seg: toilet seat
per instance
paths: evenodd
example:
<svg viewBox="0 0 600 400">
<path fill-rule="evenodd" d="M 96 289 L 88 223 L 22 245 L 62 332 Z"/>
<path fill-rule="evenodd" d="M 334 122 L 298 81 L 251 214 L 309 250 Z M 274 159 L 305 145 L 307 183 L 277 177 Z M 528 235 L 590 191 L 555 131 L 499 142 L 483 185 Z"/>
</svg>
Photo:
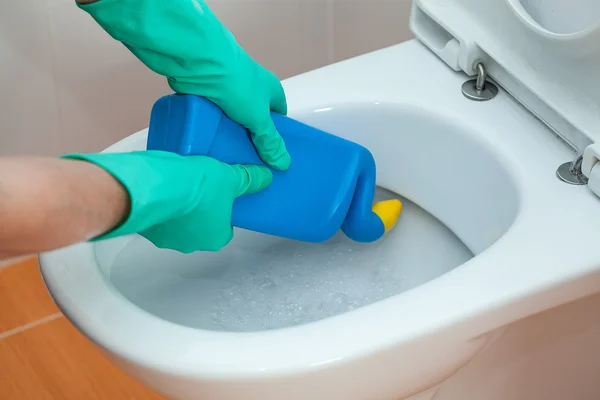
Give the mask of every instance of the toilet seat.
<svg viewBox="0 0 600 400">
<path fill-rule="evenodd" d="M 344 314 L 303 325 L 263 332 L 232 333 L 201 330 L 168 322 L 132 304 L 109 281 L 110 267 L 119 252 L 137 238 L 133 236 L 93 244 L 80 244 L 39 256 L 46 286 L 65 315 L 109 356 L 119 367 L 158 392 L 177 399 L 280 399 L 283 392 L 288 400 L 304 399 L 352 400 L 405 398 L 435 385 L 455 373 L 495 337 L 497 330 L 509 323 L 600 291 L 600 199 L 585 186 L 570 186 L 555 178 L 556 167 L 573 157 L 571 149 L 503 89 L 489 102 L 472 102 L 463 96 L 460 89 L 466 78 L 458 61 L 454 71 L 419 42 L 414 40 L 284 80 L 290 115 L 317 127 L 366 144 L 377 158 L 379 184 L 416 202 L 449 227 L 477 256 L 446 274 L 403 293 Z M 141 131 L 112 146 L 106 151 L 126 151 L 144 148 L 146 131 Z M 440 0 L 417 1 L 413 13 L 413 28 L 420 5 L 447 12 Z M 572 142 L 589 143 L 588 131 L 582 129 Z M 413 121 L 414 132 L 402 131 L 407 120 Z M 451 52 L 439 55 L 447 61 Z M 411 139 L 411 146 L 401 146 Z"/>
</svg>

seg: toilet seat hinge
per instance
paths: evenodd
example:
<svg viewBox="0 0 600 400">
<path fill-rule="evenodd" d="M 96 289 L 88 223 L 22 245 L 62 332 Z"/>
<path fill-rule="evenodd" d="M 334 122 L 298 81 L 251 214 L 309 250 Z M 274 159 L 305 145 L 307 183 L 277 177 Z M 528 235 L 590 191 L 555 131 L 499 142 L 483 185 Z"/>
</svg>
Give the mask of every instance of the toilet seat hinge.
<svg viewBox="0 0 600 400">
<path fill-rule="evenodd" d="M 583 153 L 578 153 L 574 160 L 564 163 L 560 165 L 556 172 L 557 177 L 564 182 L 569 184 L 576 185 L 584 185 L 588 184 L 588 178 L 584 174 L 582 170 L 583 157 Z"/>
<path fill-rule="evenodd" d="M 587 185 L 591 192 L 600 197 L 600 143 L 592 143 L 585 148 L 583 152 L 578 153 L 576 157 L 572 162 L 562 164 L 557 171 L 557 176 L 565 182 L 576 185 Z"/>
<path fill-rule="evenodd" d="M 494 98 L 498 93 L 498 87 L 492 82 L 487 79 L 487 71 L 482 61 L 476 61 L 474 65 L 474 69 L 477 73 L 476 78 L 466 81 L 462 86 L 462 93 L 467 98 L 474 101 L 485 101 Z"/>
</svg>

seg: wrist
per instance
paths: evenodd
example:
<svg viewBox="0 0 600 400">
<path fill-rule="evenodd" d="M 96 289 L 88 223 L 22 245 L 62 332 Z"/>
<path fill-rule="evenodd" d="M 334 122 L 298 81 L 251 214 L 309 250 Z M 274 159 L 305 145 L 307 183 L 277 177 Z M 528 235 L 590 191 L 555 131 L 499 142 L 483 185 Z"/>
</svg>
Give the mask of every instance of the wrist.
<svg viewBox="0 0 600 400">
<path fill-rule="evenodd" d="M 127 193 L 129 200 L 128 212 L 118 225 L 112 229 L 94 238 L 93 241 L 106 239 L 140 232 L 162 222 L 184 215 L 190 207 L 190 201 L 188 188 L 190 184 L 189 180 L 179 163 L 183 157 L 172 153 L 143 151 L 128 153 L 71 154 L 63 156 L 63 158 L 89 162 L 104 170 L 120 183 Z"/>
</svg>

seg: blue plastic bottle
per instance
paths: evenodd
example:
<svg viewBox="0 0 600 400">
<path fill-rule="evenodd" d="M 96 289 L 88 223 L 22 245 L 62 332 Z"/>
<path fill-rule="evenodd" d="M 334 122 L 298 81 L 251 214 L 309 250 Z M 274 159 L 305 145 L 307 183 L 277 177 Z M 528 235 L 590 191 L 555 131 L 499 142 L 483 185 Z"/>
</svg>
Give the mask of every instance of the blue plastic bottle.
<svg viewBox="0 0 600 400">
<path fill-rule="evenodd" d="M 232 220 L 233 226 L 263 233 L 308 242 L 320 242 L 328 240 L 341 229 L 351 239 L 360 242 L 371 242 L 378 239 L 396 223 L 402 205 L 395 199 L 393 204 L 378 203 L 373 209 L 376 169 L 374 158 L 367 148 L 276 113 L 271 113 L 275 126 L 284 140 L 292 160 L 290 168 L 286 171 L 273 170 L 273 182 L 267 189 L 254 194 L 241 196 L 234 201 Z M 181 155 L 200 155 L 209 156 L 229 164 L 254 164 L 265 165 L 257 154 L 247 129 L 228 118 L 215 104 L 200 96 L 173 94 L 160 98 L 153 106 L 149 125 L 147 149 L 175 152 Z"/>
</svg>

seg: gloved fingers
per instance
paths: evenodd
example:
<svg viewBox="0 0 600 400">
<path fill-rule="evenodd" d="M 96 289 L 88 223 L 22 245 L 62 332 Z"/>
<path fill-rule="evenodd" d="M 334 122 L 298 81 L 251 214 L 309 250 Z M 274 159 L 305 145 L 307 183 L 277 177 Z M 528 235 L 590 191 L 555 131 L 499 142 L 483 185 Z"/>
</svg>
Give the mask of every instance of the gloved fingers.
<svg viewBox="0 0 600 400">
<path fill-rule="evenodd" d="M 199 241 L 189 240 L 189 236 L 199 235 L 199 232 L 191 231 L 188 233 L 188 237 L 182 238 L 178 240 L 176 236 L 166 234 L 162 232 L 154 233 L 152 228 L 139 233 L 158 248 L 174 250 L 185 254 L 189 254 L 198 251 L 206 251 L 215 252 L 220 250 L 228 244 L 233 238 L 233 229 L 230 225 L 230 227 L 210 233 L 210 240 L 205 240 Z M 181 229 L 181 227 L 174 227 L 174 229 Z M 200 237 L 206 237 L 205 233 Z"/>
<path fill-rule="evenodd" d="M 200 244 L 201 243 L 196 243 L 195 245 L 189 246 L 186 249 L 182 244 L 178 250 L 182 252 L 205 251 L 215 252 L 219 251 L 230 243 L 234 235 L 233 228 L 230 223 L 230 217 L 227 221 L 228 223 L 228 227 L 222 226 L 218 229 L 216 229 L 209 233 L 206 233 L 206 235 L 210 235 L 211 240 L 204 241 Z M 189 234 L 194 234 L 194 231 Z"/>
<path fill-rule="evenodd" d="M 287 115 L 287 103 L 285 93 L 282 85 L 278 78 L 273 74 L 269 73 L 270 102 L 270 109 L 278 114 Z"/>
<path fill-rule="evenodd" d="M 264 189 L 270 185 L 273 179 L 273 174 L 268 168 L 256 165 L 231 165 L 235 178 L 237 184 L 236 197 L 238 197 L 244 194 L 252 194 Z"/>
<path fill-rule="evenodd" d="M 194 210 L 190 213 L 178 218 L 171 219 L 163 223 L 158 224 L 138 233 L 147 239 L 157 247 L 163 249 L 169 249 L 178 251 L 187 254 L 198 251 L 219 251 L 228 244 L 232 240 L 234 233 L 230 222 L 231 218 L 231 208 L 214 207 L 208 216 L 206 210 Z"/>
<path fill-rule="evenodd" d="M 291 159 L 284 142 L 282 138 L 279 134 L 269 114 L 257 125 L 248 127 L 255 147 L 260 157 L 266 164 L 275 169 L 280 170 L 287 170 L 291 163 Z"/>
</svg>

